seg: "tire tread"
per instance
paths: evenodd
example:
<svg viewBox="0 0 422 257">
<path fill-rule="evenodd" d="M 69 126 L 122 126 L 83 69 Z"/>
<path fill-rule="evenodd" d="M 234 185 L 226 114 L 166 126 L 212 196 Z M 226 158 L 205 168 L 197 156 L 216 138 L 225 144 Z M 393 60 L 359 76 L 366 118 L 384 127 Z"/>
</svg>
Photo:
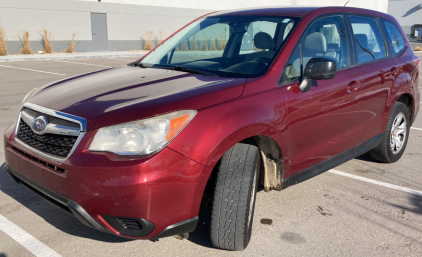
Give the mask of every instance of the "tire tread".
<svg viewBox="0 0 422 257">
<path fill-rule="evenodd" d="M 219 248 L 229 250 L 244 250 L 249 240 L 245 236 L 247 228 L 245 225 L 248 217 L 250 193 L 253 176 L 259 159 L 259 150 L 256 146 L 238 143 L 230 149 L 227 152 L 222 158 L 217 175 L 211 219 L 210 234 L 212 244 Z"/>
</svg>

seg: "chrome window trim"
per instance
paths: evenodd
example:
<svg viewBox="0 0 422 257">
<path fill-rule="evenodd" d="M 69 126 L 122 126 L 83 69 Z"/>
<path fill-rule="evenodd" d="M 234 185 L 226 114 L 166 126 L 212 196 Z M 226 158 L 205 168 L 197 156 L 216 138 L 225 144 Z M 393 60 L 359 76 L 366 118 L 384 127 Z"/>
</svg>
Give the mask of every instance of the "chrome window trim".
<svg viewBox="0 0 422 257">
<path fill-rule="evenodd" d="M 19 114 L 14 133 L 14 141 L 20 146 L 27 150 L 47 159 L 52 160 L 61 164 L 71 156 L 81 141 L 86 132 L 86 119 L 69 114 L 57 111 L 44 107 L 40 106 L 27 102 L 21 107 Z M 28 145 L 19 139 L 17 136 L 21 119 L 30 126 L 27 122 L 27 120 L 23 120 L 22 111 L 24 107 L 50 115 L 62 119 L 77 123 L 82 127 L 78 132 L 78 137 L 74 145 L 69 153 L 67 157 L 61 157 L 43 152 L 33 147 Z M 50 132 L 54 134 L 63 135 L 58 133 Z M 52 125 L 62 127 L 66 126 L 61 126 L 52 124 Z M 26 116 L 25 119 L 29 119 Z M 74 130 L 76 128 L 70 128 Z M 64 135 L 69 135 L 68 133 Z M 33 116 L 27 115 L 31 117 Z"/>
</svg>

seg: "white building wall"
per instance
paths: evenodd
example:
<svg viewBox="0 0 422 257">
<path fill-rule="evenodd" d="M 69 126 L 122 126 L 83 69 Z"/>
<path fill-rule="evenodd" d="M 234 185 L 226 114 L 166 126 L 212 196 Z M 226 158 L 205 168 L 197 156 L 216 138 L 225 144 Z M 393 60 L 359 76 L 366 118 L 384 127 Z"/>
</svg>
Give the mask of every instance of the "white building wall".
<svg viewBox="0 0 422 257">
<path fill-rule="evenodd" d="M 288 6 L 295 5 L 301 6 L 305 5 L 320 6 L 343 6 L 348 0 L 321 0 L 317 1 L 307 0 L 259 0 L 261 1 L 253 0 L 212 0 L 214 1 L 206 0 L 177 0 L 179 1 L 171 0 L 103 0 L 100 2 L 108 3 L 155 6 L 168 7 L 173 7 L 208 10 L 220 10 L 244 8 L 263 6 L 277 6 L 284 5 Z M 371 9 L 383 12 L 387 12 L 388 5 L 388 1 L 380 0 L 350 0 L 347 5 L 347 6 Z M 99 1 L 97 0 L 72 0 L 75 1 Z"/>
<path fill-rule="evenodd" d="M 396 18 L 401 26 L 408 37 L 414 37 L 414 24 L 422 24 L 422 8 L 418 6 L 422 5 L 422 0 L 389 0 L 388 13 Z"/>
</svg>

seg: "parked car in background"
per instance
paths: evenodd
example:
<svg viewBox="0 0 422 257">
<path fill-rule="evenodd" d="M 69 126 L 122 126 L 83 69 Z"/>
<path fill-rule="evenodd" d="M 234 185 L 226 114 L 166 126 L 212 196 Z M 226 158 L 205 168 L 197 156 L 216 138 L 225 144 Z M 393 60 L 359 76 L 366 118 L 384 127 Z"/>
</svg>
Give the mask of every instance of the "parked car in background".
<svg viewBox="0 0 422 257">
<path fill-rule="evenodd" d="M 200 17 L 175 33 L 141 59 L 128 65 L 73 77 L 32 90 L 24 99 L 17 122 L 5 131 L 6 171 L 13 179 L 74 216 L 84 224 L 100 231 L 134 239 L 154 239 L 191 232 L 195 229 L 204 194 L 212 200 L 210 235 L 214 247 L 230 250 L 245 250 L 251 238 L 257 188 L 260 183 L 265 191 L 285 189 L 369 151 L 374 159 L 388 163 L 397 162 L 403 154 L 409 137 L 409 129 L 419 111 L 420 95 L 418 89 L 419 59 L 413 52 L 402 30 L 395 19 L 387 14 L 362 9 L 342 7 L 260 8 L 217 12 Z"/>
</svg>

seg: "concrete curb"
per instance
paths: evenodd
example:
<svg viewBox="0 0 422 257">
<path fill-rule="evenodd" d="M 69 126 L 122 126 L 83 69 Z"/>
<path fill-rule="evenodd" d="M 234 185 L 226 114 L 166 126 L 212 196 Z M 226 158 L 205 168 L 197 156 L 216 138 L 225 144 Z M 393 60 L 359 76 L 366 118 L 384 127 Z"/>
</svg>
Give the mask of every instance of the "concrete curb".
<svg viewBox="0 0 422 257">
<path fill-rule="evenodd" d="M 77 59 L 81 58 L 84 59 L 107 58 L 112 58 L 137 57 L 139 58 L 145 55 L 149 51 L 142 51 L 138 52 L 111 52 L 89 53 L 84 53 L 62 54 L 47 54 L 25 55 L 20 55 L 0 56 L 0 62 L 8 62 L 29 61 L 34 61 L 57 60 L 62 60 Z"/>
</svg>

